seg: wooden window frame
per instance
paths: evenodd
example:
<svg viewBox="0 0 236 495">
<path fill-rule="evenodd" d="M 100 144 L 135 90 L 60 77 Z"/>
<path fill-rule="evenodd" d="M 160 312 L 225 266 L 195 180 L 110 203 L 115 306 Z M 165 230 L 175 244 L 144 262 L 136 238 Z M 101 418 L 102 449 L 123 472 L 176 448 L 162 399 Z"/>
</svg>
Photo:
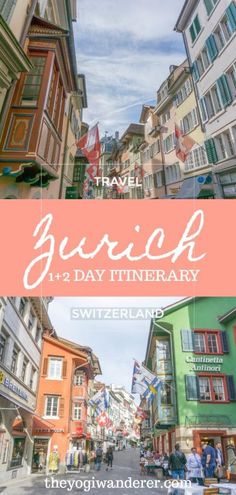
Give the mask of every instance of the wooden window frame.
<svg viewBox="0 0 236 495">
<path fill-rule="evenodd" d="M 221 341 L 220 334 L 219 330 L 203 329 L 194 329 L 193 332 L 195 334 L 204 334 L 204 340 L 205 348 L 204 352 L 202 352 L 194 351 L 194 354 L 207 355 L 205 354 L 212 355 L 223 355 L 222 345 Z M 209 350 L 208 341 L 207 337 L 211 334 L 212 334 L 216 335 L 217 341 L 218 352 L 210 352 Z"/>
<path fill-rule="evenodd" d="M 228 389 L 227 385 L 226 376 L 225 374 L 216 374 L 201 372 L 203 373 L 198 373 L 198 379 L 203 378 L 208 378 L 209 380 L 210 388 L 210 392 L 212 399 L 210 400 L 205 400 L 199 399 L 199 402 L 203 404 L 208 403 L 213 404 L 211 403 L 217 404 L 221 404 L 230 403 L 229 397 L 228 394 Z M 213 388 L 213 379 L 215 378 L 221 378 L 223 383 L 224 392 L 225 400 L 220 401 L 215 399 L 215 394 Z M 200 382 L 199 384 L 199 389 L 200 387 Z"/>
</svg>

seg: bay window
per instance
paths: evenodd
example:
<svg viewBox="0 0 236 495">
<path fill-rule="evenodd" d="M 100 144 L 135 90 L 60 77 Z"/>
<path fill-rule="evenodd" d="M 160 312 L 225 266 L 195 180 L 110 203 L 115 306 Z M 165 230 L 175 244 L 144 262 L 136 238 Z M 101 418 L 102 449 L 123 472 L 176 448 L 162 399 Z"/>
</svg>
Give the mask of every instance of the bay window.
<svg viewBox="0 0 236 495">
<path fill-rule="evenodd" d="M 23 86 L 20 93 L 20 105 L 30 107 L 36 107 L 38 103 L 43 76 L 45 68 L 46 56 L 30 56 L 30 60 L 34 66 L 28 74 L 24 77 L 24 81 Z"/>
</svg>

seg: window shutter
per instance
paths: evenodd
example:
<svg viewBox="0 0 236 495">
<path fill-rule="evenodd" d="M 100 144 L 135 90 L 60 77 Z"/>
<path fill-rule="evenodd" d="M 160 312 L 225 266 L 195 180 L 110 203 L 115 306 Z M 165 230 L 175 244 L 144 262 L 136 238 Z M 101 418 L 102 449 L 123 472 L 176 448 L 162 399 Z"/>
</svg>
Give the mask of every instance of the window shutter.
<svg viewBox="0 0 236 495">
<path fill-rule="evenodd" d="M 213 62 L 216 58 L 218 54 L 218 50 L 215 39 L 214 35 L 213 34 L 209 36 L 209 37 L 206 41 L 206 45 L 210 59 Z"/>
<path fill-rule="evenodd" d="M 211 15 L 210 14 L 213 9 L 212 0 L 204 0 L 205 5 L 207 13 L 207 15 Z"/>
<path fill-rule="evenodd" d="M 62 372 L 62 377 L 65 378 L 66 378 L 67 374 L 67 360 L 64 359 L 63 361 Z"/>
<path fill-rule="evenodd" d="M 198 65 L 197 61 L 194 61 L 192 65 L 192 71 L 195 82 L 199 81 L 200 77 L 199 71 L 198 69 Z"/>
<path fill-rule="evenodd" d="M 200 396 L 199 385 L 199 381 L 197 376 L 193 375 L 185 375 L 185 379 L 186 399 L 189 400 L 199 400 Z"/>
<path fill-rule="evenodd" d="M 215 145 L 214 140 L 215 139 L 211 138 L 205 141 L 205 147 L 208 159 L 209 164 L 213 164 L 217 163 L 218 159 L 217 153 Z"/>
<path fill-rule="evenodd" d="M 193 333 L 191 330 L 183 329 L 181 331 L 182 349 L 185 352 L 193 352 L 194 350 Z"/>
<path fill-rule="evenodd" d="M 223 353 L 229 353 L 229 349 L 228 338 L 227 333 L 225 331 L 221 331 L 223 332 L 220 332 L 220 334 L 222 350 Z"/>
<path fill-rule="evenodd" d="M 202 122 L 203 124 L 207 122 L 208 118 L 207 110 L 206 108 L 205 101 L 204 97 L 203 97 L 199 99 L 200 106 L 200 110 L 202 119 Z"/>
<path fill-rule="evenodd" d="M 234 0 L 228 7 L 226 10 L 227 15 L 232 29 L 234 32 L 236 29 L 236 6 Z"/>
<path fill-rule="evenodd" d="M 59 417 L 62 418 L 64 417 L 65 409 L 65 402 L 64 398 L 60 397 L 59 400 Z"/>
<path fill-rule="evenodd" d="M 0 1 L 0 12 L 2 16 L 6 22 L 10 20 L 10 18 L 13 8 L 16 3 L 16 0 L 5 0 L 4 2 Z"/>
<path fill-rule="evenodd" d="M 48 372 L 48 362 L 49 362 L 48 358 L 44 358 L 43 364 L 42 375 L 43 376 L 47 376 Z"/>
<path fill-rule="evenodd" d="M 226 377 L 227 381 L 228 395 L 230 401 L 236 401 L 236 393 L 234 380 L 234 376 L 230 375 Z"/>
<path fill-rule="evenodd" d="M 231 104 L 233 99 L 232 98 L 231 92 L 228 83 L 227 78 L 225 74 L 223 74 L 217 81 L 217 86 L 220 92 L 221 97 L 224 108 L 225 107 Z"/>
</svg>

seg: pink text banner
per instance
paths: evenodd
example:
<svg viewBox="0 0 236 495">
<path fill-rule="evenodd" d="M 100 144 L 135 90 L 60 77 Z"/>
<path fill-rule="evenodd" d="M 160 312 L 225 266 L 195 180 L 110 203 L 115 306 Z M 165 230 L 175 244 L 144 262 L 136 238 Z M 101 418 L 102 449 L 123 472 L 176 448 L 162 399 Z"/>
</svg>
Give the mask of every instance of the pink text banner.
<svg viewBox="0 0 236 495">
<path fill-rule="evenodd" d="M 182 200 L 177 201 L 169 200 L 144 201 L 126 200 L 79 201 L 73 200 L 15 201 L 0 200 L 1 222 L 0 295 L 52 296 L 172 296 L 236 296 L 236 256 L 234 227 L 233 220 L 236 216 L 236 201 L 208 200 Z"/>
</svg>

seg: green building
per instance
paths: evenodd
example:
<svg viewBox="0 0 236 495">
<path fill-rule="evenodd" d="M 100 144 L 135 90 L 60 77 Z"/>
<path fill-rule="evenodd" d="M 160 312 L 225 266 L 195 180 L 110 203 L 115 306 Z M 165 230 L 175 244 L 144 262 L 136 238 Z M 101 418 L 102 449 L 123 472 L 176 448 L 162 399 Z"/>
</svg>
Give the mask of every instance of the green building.
<svg viewBox="0 0 236 495">
<path fill-rule="evenodd" d="M 194 444 L 200 452 L 202 442 L 206 440 L 211 444 L 221 440 L 226 460 L 234 454 L 231 446 L 236 447 L 236 298 L 226 298 L 200 297 L 184 299 L 164 309 L 164 318 L 152 321 L 149 334 L 145 360 L 145 365 L 154 372 L 163 382 L 162 386 L 153 402 L 150 413 L 153 443 L 155 450 L 162 452 L 170 452 L 176 442 L 180 442 L 183 450 L 188 453 Z"/>
</svg>

